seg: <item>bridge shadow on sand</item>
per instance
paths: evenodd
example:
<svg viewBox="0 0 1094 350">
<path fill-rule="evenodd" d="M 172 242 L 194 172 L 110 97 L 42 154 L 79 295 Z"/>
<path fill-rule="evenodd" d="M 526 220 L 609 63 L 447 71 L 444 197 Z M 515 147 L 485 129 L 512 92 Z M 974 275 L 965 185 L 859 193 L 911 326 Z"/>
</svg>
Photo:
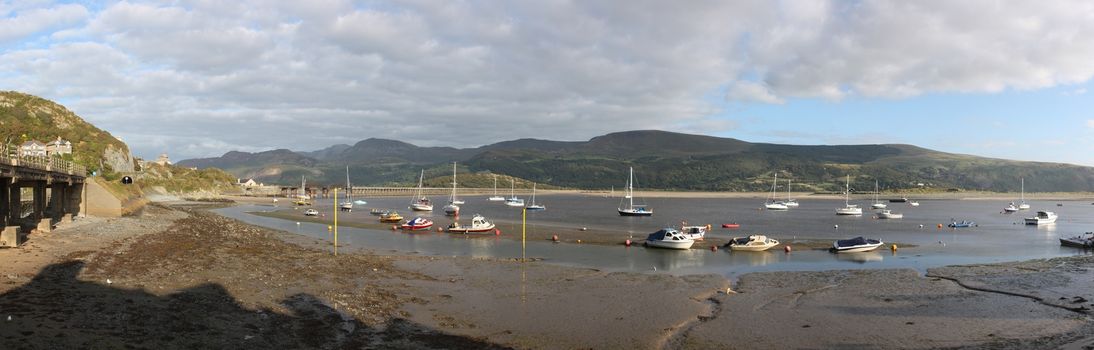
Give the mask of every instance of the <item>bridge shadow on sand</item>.
<svg viewBox="0 0 1094 350">
<path fill-rule="evenodd" d="M 294 295 L 281 302 L 289 312 L 282 314 L 269 309 L 246 309 L 219 284 L 206 284 L 160 296 L 137 290 L 114 288 L 109 285 L 78 280 L 77 276 L 84 267 L 83 262 L 71 261 L 47 266 L 27 284 L 0 295 L 0 349 L 74 349 L 78 348 L 193 349 L 357 349 L 361 348 L 410 349 L 505 349 L 499 346 L 464 337 L 449 335 L 403 319 L 396 319 L 382 329 L 373 328 L 326 305 L 314 296 L 303 294 Z"/>
</svg>

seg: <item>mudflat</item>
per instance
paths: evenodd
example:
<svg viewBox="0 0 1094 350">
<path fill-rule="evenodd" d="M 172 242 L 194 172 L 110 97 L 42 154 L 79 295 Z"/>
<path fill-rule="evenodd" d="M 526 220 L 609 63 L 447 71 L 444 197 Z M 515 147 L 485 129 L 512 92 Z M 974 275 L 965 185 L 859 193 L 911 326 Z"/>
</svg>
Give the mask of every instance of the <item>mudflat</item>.
<svg viewBox="0 0 1094 350">
<path fill-rule="evenodd" d="M 488 349 L 493 348 L 550 349 L 594 348 L 621 349 L 708 348 L 928 348 L 951 347 L 1046 348 L 1091 346 L 1092 257 L 1082 257 L 932 269 L 924 276 L 913 270 L 884 270 L 753 273 L 733 283 L 718 275 L 677 276 L 655 273 L 617 273 L 512 260 L 463 257 L 396 256 L 366 252 L 334 254 L 330 243 L 288 233 L 260 228 L 212 214 L 195 206 L 151 206 L 138 216 L 118 219 L 83 219 L 48 234 L 33 234 L 23 247 L 0 250 L 0 341 L 4 348 L 402 348 Z"/>
</svg>

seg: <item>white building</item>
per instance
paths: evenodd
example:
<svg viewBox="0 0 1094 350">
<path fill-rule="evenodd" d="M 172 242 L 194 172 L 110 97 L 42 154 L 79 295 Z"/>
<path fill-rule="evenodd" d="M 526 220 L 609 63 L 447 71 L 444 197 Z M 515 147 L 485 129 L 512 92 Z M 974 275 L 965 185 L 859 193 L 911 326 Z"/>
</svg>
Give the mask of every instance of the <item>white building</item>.
<svg viewBox="0 0 1094 350">
<path fill-rule="evenodd" d="M 20 146 L 20 155 L 30 157 L 45 157 L 47 154 L 46 145 L 40 142 L 35 140 L 31 140 L 23 143 Z"/>
</svg>

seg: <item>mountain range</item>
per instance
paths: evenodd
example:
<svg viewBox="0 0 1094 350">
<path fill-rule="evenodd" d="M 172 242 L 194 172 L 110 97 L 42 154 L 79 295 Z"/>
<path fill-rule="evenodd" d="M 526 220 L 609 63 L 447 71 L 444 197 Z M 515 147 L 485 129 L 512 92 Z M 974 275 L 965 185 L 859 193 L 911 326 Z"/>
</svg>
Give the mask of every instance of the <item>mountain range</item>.
<svg viewBox="0 0 1094 350">
<path fill-rule="evenodd" d="M 416 182 L 419 170 L 424 168 L 429 186 L 446 186 L 451 183 L 451 162 L 459 164 L 461 187 L 489 187 L 492 173 L 555 186 L 586 189 L 620 188 L 625 184 L 628 168 L 634 167 L 639 187 L 647 189 L 733 191 L 770 191 L 771 179 L 776 171 L 781 179 L 794 179 L 794 191 L 842 191 L 845 174 L 852 176 L 852 187 L 872 191 L 875 178 L 888 191 L 902 191 L 923 188 L 965 190 L 1018 191 L 1020 178 L 1025 178 L 1028 192 L 1077 191 L 1094 191 L 1094 168 L 1067 164 L 1005 160 L 941 152 L 904 144 L 845 145 L 790 145 L 748 142 L 736 139 L 649 130 L 612 133 L 581 142 L 522 139 L 501 142 L 475 148 L 421 147 L 400 141 L 370 138 L 351 145 L 337 145 L 311 152 L 296 152 L 284 149 L 253 153 L 231 151 L 220 157 L 183 160 L 180 165 L 203 168 L 216 166 L 242 178 L 251 178 L 268 183 L 298 184 L 302 176 L 319 183 L 340 184 L 345 181 L 347 166 L 354 185 L 409 185 Z"/>
</svg>

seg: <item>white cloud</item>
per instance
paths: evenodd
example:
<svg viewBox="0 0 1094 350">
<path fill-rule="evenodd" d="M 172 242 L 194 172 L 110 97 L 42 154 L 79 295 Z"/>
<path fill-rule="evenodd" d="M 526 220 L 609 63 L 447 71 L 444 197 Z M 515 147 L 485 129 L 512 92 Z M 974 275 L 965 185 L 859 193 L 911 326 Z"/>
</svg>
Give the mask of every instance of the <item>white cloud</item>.
<svg viewBox="0 0 1094 350">
<path fill-rule="evenodd" d="M 898 98 L 936 92 L 987 93 L 1010 89 L 1033 89 L 1086 82 L 1094 73 L 1094 20 L 1094 5 L 1086 2 L 1008 3 L 985 1 L 753 2 L 699 1 L 678 3 L 647 0 L 620 2 L 455 2 L 385 1 L 365 3 L 345 0 L 277 2 L 248 0 L 233 2 L 172 2 L 134 1 L 111 3 L 88 13 L 79 6 L 34 2 L 0 5 L 0 42 L 38 39 L 34 45 L 9 45 L 0 55 L 0 73 L 7 87 L 63 101 L 82 116 L 135 143 L 133 147 L 151 157 L 167 149 L 176 158 L 217 155 L 230 149 L 278 148 L 317 149 L 335 143 L 374 137 L 396 138 L 424 145 L 474 146 L 519 137 L 578 140 L 621 129 L 732 130 L 741 122 L 720 118 L 720 92 L 729 100 L 776 104 L 805 96 L 837 100 L 851 96 Z"/>
<path fill-rule="evenodd" d="M 1086 125 L 1089 129 L 1090 128 L 1094 129 L 1094 119 L 1089 119 L 1087 120 L 1086 121 Z"/>
</svg>

